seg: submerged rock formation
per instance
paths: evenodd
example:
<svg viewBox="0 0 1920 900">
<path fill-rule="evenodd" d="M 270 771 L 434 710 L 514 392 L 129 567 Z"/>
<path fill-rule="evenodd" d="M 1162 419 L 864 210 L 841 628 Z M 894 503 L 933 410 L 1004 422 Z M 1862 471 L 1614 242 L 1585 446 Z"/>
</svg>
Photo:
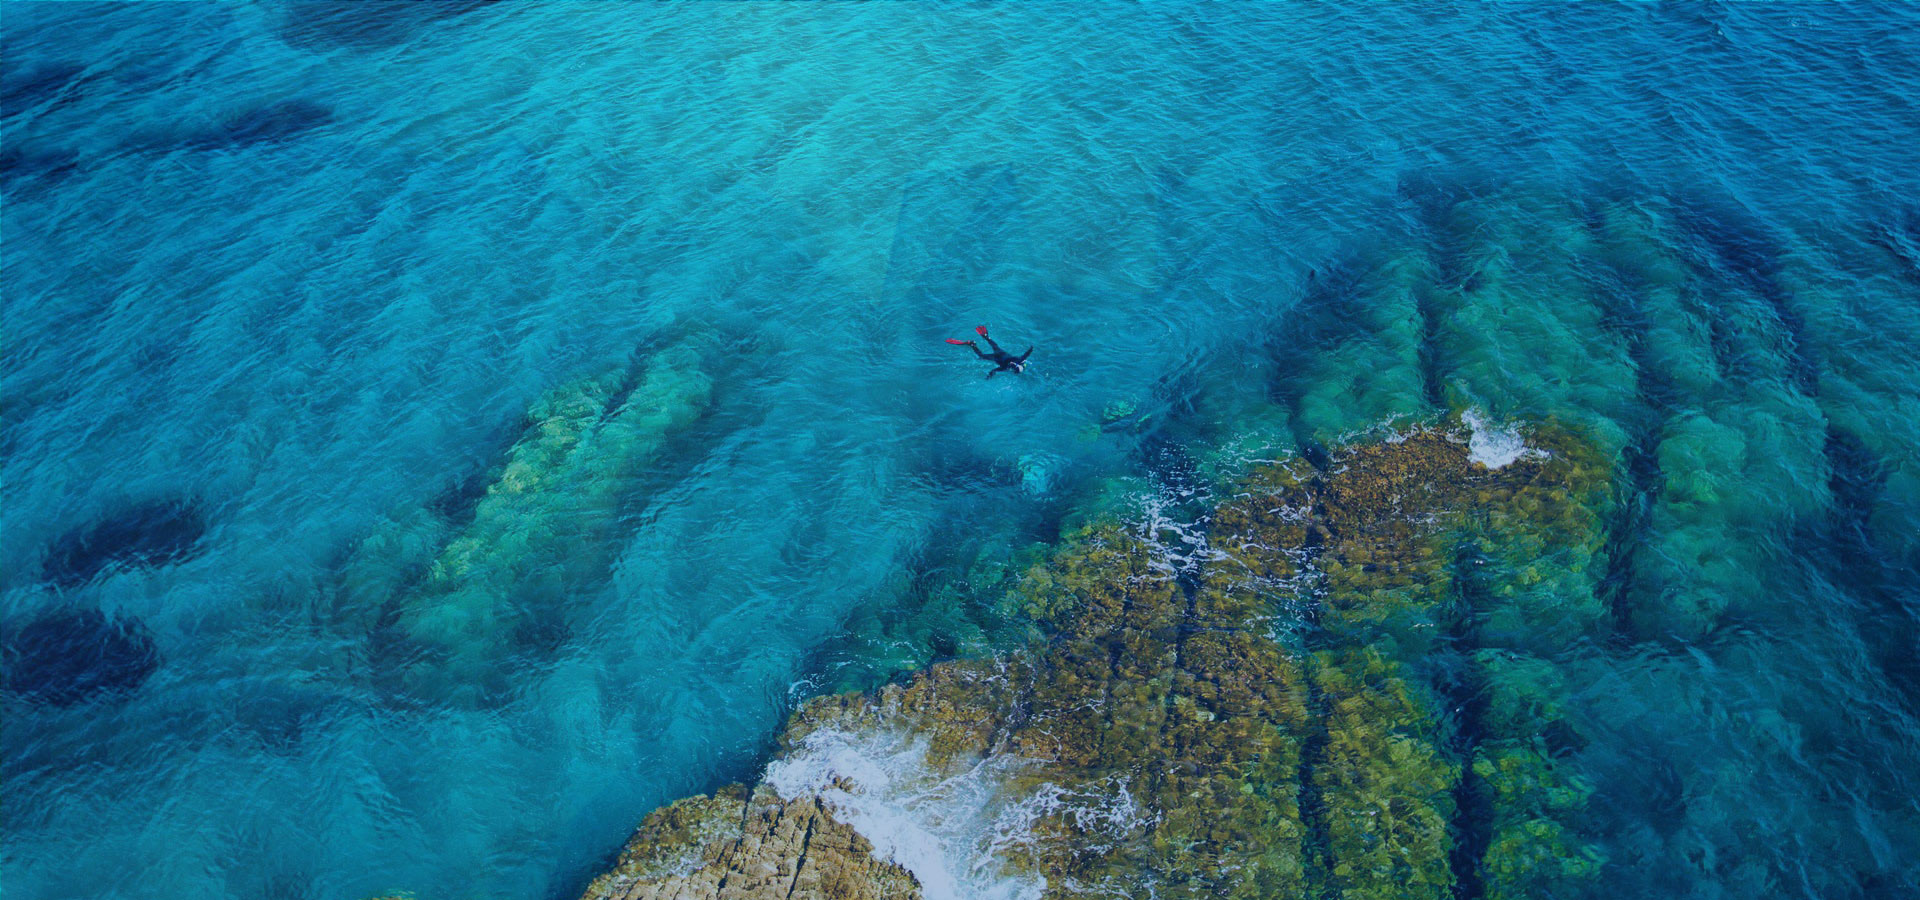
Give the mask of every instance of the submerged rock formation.
<svg viewBox="0 0 1920 900">
<path fill-rule="evenodd" d="M 562 606 L 570 591 L 605 574 L 607 534 L 618 525 L 622 508 L 673 437 L 704 415 L 712 394 L 712 380 L 703 370 L 700 342 L 684 341 L 641 359 L 635 366 L 572 382 L 548 393 L 529 412 L 530 424 L 468 508 L 421 507 L 359 543 L 342 568 L 341 609 L 380 612 L 382 632 L 403 649 L 395 654 L 410 692 L 435 697 L 482 695 L 502 687 L 507 673 L 499 669 L 515 641 L 540 630 L 536 615 L 564 619 Z"/>
<path fill-rule="evenodd" d="M 1471 458 L 1464 436 L 1437 427 L 1339 451 L 1324 470 L 1290 459 L 1252 471 L 1215 508 L 1200 551 L 1169 554 L 1151 531 L 1110 523 L 1079 528 L 1008 594 L 1040 624 L 1046 638 L 1007 658 L 942 662 L 909 681 L 868 693 L 817 697 L 792 716 L 763 784 L 680 802 L 649 817 L 613 872 L 594 883 L 586 898 L 759 897 L 747 885 L 792 884 L 809 870 L 808 896 L 857 897 L 906 871 L 927 897 L 1451 897 L 1463 877 L 1504 898 L 1564 890 L 1597 872 L 1601 855 L 1580 837 L 1585 787 L 1547 741 L 1561 687 L 1551 665 L 1520 649 L 1570 641 L 1600 615 L 1593 597 L 1608 472 L 1581 441 L 1549 427 L 1528 432 L 1533 451 L 1494 471 Z M 1460 660 L 1489 696 L 1471 727 L 1448 719 L 1433 659 L 1484 639 L 1489 648 Z M 1460 847 L 1462 797 L 1492 829 Z M 1497 585 L 1457 570 L 1466 551 L 1502 573 Z M 1547 547 L 1561 559 L 1551 574 L 1523 568 Z M 793 833 L 817 835 L 795 848 Z"/>
<path fill-rule="evenodd" d="M 1017 528 L 989 538 L 971 576 L 913 572 L 924 640 L 896 641 L 839 691 L 941 659 L 900 684 L 813 699 L 790 718 L 762 782 L 679 803 L 653 815 L 587 897 L 911 896 L 1011 900 L 1078 897 L 1514 898 L 1823 893 L 1914 884 L 1904 847 L 1920 836 L 1903 752 L 1864 762 L 1855 748 L 1886 745 L 1888 715 L 1920 709 L 1910 585 L 1919 481 L 1908 395 L 1878 375 L 1912 351 L 1842 268 L 1666 201 L 1574 200 L 1516 190 L 1415 191 L 1410 238 L 1338 259 L 1245 359 L 1257 391 L 1200 391 L 1191 434 L 1154 434 L 1147 399 L 1109 403 L 1086 434 L 1145 432 L 1180 459 L 1147 464 L 1192 522 L 1126 519 L 1143 480 L 1075 481 L 1038 453 L 1006 465 L 1032 496 L 1078 492 L 1058 545 L 1033 552 Z M 564 535 L 606 521 L 617 486 L 705 403 L 703 380 L 666 374 L 642 437 L 609 456 L 596 451 L 626 387 L 646 378 L 588 381 L 553 395 L 487 487 L 457 513 L 431 508 L 367 541 L 345 580 L 355 608 L 383 610 L 407 687 L 438 699 L 500 679 L 530 610 L 562 609 L 564 589 L 605 564 Z M 997 635 L 1032 625 L 1031 644 L 993 659 L 953 660 L 958 642 L 940 616 L 961 608 L 989 613 Z M 1862 660 L 1791 680 L 1803 658 Z M 1803 776 L 1821 768 L 1850 774 L 1829 786 Z"/>
</svg>

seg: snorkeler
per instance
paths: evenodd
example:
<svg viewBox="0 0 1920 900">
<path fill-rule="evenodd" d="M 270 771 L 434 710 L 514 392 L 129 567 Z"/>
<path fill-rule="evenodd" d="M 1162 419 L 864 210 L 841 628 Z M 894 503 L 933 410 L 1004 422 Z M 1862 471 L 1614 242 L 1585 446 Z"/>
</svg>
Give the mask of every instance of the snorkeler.
<svg viewBox="0 0 1920 900">
<path fill-rule="evenodd" d="M 987 326 L 981 325 L 975 328 L 976 333 L 993 348 L 991 355 L 980 350 L 975 342 L 955 339 L 946 339 L 949 344 L 968 346 L 981 358 L 996 363 L 996 367 L 986 374 L 989 379 L 1000 372 L 1005 371 L 1019 374 L 1023 372 L 1026 361 L 1033 351 L 1032 345 L 1022 354 L 1016 357 L 1004 351 L 988 334 Z"/>
</svg>

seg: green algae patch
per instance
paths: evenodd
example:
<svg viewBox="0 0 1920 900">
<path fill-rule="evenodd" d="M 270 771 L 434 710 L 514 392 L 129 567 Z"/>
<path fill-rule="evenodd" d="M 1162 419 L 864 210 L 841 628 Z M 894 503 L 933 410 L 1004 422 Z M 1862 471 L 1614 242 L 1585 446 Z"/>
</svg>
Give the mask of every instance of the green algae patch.
<svg viewBox="0 0 1920 900">
<path fill-rule="evenodd" d="M 1290 458 L 1256 466 L 1226 488 L 1206 519 L 1205 547 L 1171 552 L 1149 528 L 1089 514 L 1014 579 L 1003 600 L 1037 624 L 1028 647 L 996 658 L 943 661 L 898 684 L 810 700 L 791 716 L 767 780 L 787 804 L 811 800 L 872 838 L 877 858 L 903 861 L 921 887 L 985 892 L 987 880 L 1019 897 L 1450 897 L 1470 885 L 1493 897 L 1578 894 L 1605 862 L 1582 829 L 1591 786 L 1580 770 L 1566 675 L 1529 649 L 1585 640 L 1599 625 L 1605 518 L 1612 498 L 1608 458 L 1572 429 L 1549 423 L 1524 429 L 1530 452 L 1494 469 L 1475 459 L 1456 419 L 1333 450 L 1323 468 Z M 1448 659 L 1479 695 L 1471 721 L 1458 719 L 1436 673 Z M 631 857 L 686 862 L 668 807 L 646 838 L 666 845 Z M 1462 797 L 1489 822 L 1464 844 Z M 936 860 L 912 848 L 944 847 Z"/>
<path fill-rule="evenodd" d="M 1471 550 L 1470 569 L 1458 591 L 1475 643 L 1487 646 L 1560 650 L 1603 629 L 1609 612 L 1600 590 L 1608 569 L 1608 529 L 1615 507 L 1611 461 L 1567 430 L 1543 425 L 1526 431 L 1528 444 L 1544 455 L 1476 485 L 1462 498 L 1461 526 L 1453 544 Z"/>
<path fill-rule="evenodd" d="M 396 634 L 419 652 L 411 654 L 405 680 L 409 689 L 433 695 L 485 693 L 500 686 L 500 663 L 509 655 L 530 613 L 561 614 L 570 594 L 603 575 L 611 561 L 604 556 L 608 535 L 619 525 L 621 510 L 673 437 L 700 419 L 711 401 L 714 383 L 703 370 L 700 344 L 687 340 L 644 358 L 631 368 L 580 379 L 549 392 L 528 410 L 529 425 L 493 471 L 466 521 L 432 508 L 417 509 L 360 543 L 343 567 L 342 598 L 351 608 L 381 610 Z"/>
<path fill-rule="evenodd" d="M 1561 704 L 1567 693 L 1564 674 L 1551 662 L 1513 652 L 1484 650 L 1476 654 L 1477 673 L 1487 701 L 1481 716 L 1482 738 L 1472 753 L 1473 788 L 1491 816 L 1489 841 L 1481 863 L 1486 897 L 1507 900 L 1530 897 L 1570 895 L 1599 873 L 1606 855 L 1567 824 L 1583 810 L 1594 789 L 1566 757 L 1564 744 L 1580 738 Z"/>
<path fill-rule="evenodd" d="M 1604 569 L 1611 468 L 1591 444 L 1563 427 L 1545 424 L 1524 429 L 1529 452 L 1495 470 L 1478 462 L 1455 431 L 1439 426 L 1339 451 L 1325 475 L 1294 466 L 1271 468 L 1248 479 L 1275 492 L 1251 492 L 1224 505 L 1215 521 L 1237 534 L 1263 535 L 1262 516 L 1300 541 L 1281 568 L 1270 554 L 1236 554 L 1249 571 L 1294 572 L 1293 587 L 1317 599 L 1318 626 L 1311 682 L 1326 742 L 1307 763 L 1326 849 L 1325 889 L 1341 897 L 1451 895 L 1455 888 L 1453 819 L 1464 768 L 1496 767 L 1478 782 L 1497 821 L 1489 846 L 1470 874 L 1492 890 L 1538 882 L 1560 884 L 1598 872 L 1596 863 L 1562 863 L 1583 845 L 1572 834 L 1587 795 L 1571 789 L 1550 805 L 1519 789 L 1507 774 L 1519 763 L 1534 763 L 1536 783 L 1559 772 L 1547 760 L 1526 756 L 1541 723 L 1512 716 L 1483 716 L 1467 737 L 1448 736 L 1440 696 L 1417 666 L 1466 642 L 1503 646 L 1563 648 L 1598 629 L 1606 610 L 1596 591 Z M 1499 682 L 1506 673 L 1477 658 L 1467 666 L 1481 681 Z M 1551 866 L 1560 877 L 1531 876 Z"/>
<path fill-rule="evenodd" d="M 1294 315 L 1299 323 L 1286 338 L 1300 359 L 1288 359 L 1284 377 L 1298 437 L 1305 442 L 1327 445 L 1343 444 L 1353 423 L 1416 419 L 1429 413 L 1421 359 L 1426 326 L 1424 312 L 1440 276 L 1433 258 L 1421 249 L 1404 249 L 1386 256 L 1375 263 L 1357 263 L 1353 272 L 1331 277 L 1312 288 Z"/>
<path fill-rule="evenodd" d="M 1326 887 L 1342 898 L 1438 898 L 1452 896 L 1454 876 L 1448 862 L 1452 847 L 1449 827 L 1454 813 L 1453 794 L 1459 775 L 1458 766 L 1447 759 L 1440 745 L 1435 705 L 1404 666 L 1370 648 L 1319 653 L 1313 679 L 1324 708 L 1328 737 L 1323 758 L 1314 762 L 1312 778 L 1325 809 L 1325 827 L 1330 861 Z"/>
<path fill-rule="evenodd" d="M 699 417 L 711 394 L 711 382 L 697 367 L 697 356 L 690 348 L 678 348 L 649 360 L 635 385 L 625 392 L 615 375 L 591 379 L 560 389 L 537 404 L 530 413 L 537 423 L 512 450 L 504 467 L 478 505 L 472 522 L 446 545 L 401 616 L 401 626 L 415 636 L 447 645 L 456 655 L 472 653 L 499 635 L 503 601 L 520 595 L 557 596 L 604 563 L 576 551 L 614 523 L 620 502 L 670 436 Z"/>
<path fill-rule="evenodd" d="M 1588 229 L 1577 204 L 1555 197 L 1516 190 L 1454 204 L 1431 223 L 1460 276 L 1431 292 L 1427 307 L 1434 334 L 1433 367 L 1442 399 L 1450 410 L 1480 405 L 1497 417 L 1558 418 L 1585 432 L 1611 459 L 1631 442 L 1620 423 L 1632 421 L 1639 401 L 1630 346 L 1610 324 L 1608 303 L 1586 272 L 1585 260 L 1605 244 Z"/>
</svg>

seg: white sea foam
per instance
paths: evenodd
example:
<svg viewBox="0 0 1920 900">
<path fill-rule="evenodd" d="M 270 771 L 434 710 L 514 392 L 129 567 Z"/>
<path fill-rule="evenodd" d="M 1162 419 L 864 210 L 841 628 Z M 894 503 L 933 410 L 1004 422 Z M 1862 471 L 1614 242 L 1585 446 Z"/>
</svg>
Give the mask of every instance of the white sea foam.
<svg viewBox="0 0 1920 900">
<path fill-rule="evenodd" d="M 769 765 L 765 780 L 785 800 L 816 795 L 842 820 L 874 844 L 874 856 L 896 862 L 914 875 L 929 900 L 1039 900 L 1046 888 L 1045 877 L 1007 874 L 997 851 L 1028 840 L 1021 831 L 1033 821 L 1004 790 L 1010 776 L 1031 763 L 1015 757 L 997 755 L 953 771 L 936 771 L 926 763 L 927 740 L 904 731 L 851 732 L 827 729 L 810 734 L 798 748 Z"/>
<path fill-rule="evenodd" d="M 1164 485 L 1137 498 L 1134 517 L 1136 534 L 1153 549 L 1152 568 L 1171 578 L 1196 572 L 1205 564 L 1227 558 L 1224 553 L 1209 545 L 1206 532 L 1207 514 L 1201 514 L 1191 522 L 1176 514 L 1182 503 L 1196 497 L 1207 498 L 1204 492 L 1191 489 L 1179 490 Z"/>
<path fill-rule="evenodd" d="M 1478 408 L 1470 408 L 1462 414 L 1462 421 L 1470 428 L 1469 458 L 1489 469 L 1497 470 L 1520 459 L 1544 456 L 1544 452 L 1528 447 L 1515 427 L 1494 428 Z"/>
<path fill-rule="evenodd" d="M 1041 784 L 1019 802 L 1004 810 L 996 822 L 997 847 L 1012 847 L 1033 834 L 1033 826 L 1045 817 L 1070 822 L 1081 841 L 1075 848 L 1081 852 L 1095 854 L 1113 850 L 1155 824 L 1157 817 L 1143 808 L 1130 792 L 1130 776 L 1118 773 L 1092 785 L 1066 787 L 1050 782 Z"/>
<path fill-rule="evenodd" d="M 1421 432 L 1430 421 L 1420 417 L 1402 414 L 1388 417 L 1339 434 L 1331 443 L 1337 447 L 1376 441 L 1392 444 L 1402 443 L 1410 437 Z"/>
</svg>

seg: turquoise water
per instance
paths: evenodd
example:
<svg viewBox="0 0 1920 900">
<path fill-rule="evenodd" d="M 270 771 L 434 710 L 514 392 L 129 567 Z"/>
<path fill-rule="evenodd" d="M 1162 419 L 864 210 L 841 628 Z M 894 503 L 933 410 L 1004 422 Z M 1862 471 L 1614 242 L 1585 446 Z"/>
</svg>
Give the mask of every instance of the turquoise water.
<svg viewBox="0 0 1920 900">
<path fill-rule="evenodd" d="M 806 692 L 860 686 L 993 641 L 999 621 L 927 587 L 1005 548 L 1047 538 L 1103 477 L 1141 474 L 1175 483 L 1206 448 L 1248 439 L 1302 451 L 1389 418 L 1471 403 L 1504 420 L 1553 416 L 1589 426 L 1622 458 L 1611 645 L 1568 648 L 1610 863 L 1601 890 L 1617 896 L 1903 897 L 1920 884 L 1920 205 L 1920 16 L 1912 5 L 1414 7 L 722 4 L 8 5 L 0 8 L 0 253 L 4 253 L 4 405 L 0 615 L 9 646 L 4 718 L 4 887 L 10 896 L 360 898 L 394 888 L 430 896 L 571 897 L 657 804 L 756 772 L 783 713 Z M 712 399 L 620 493 L 617 522 L 584 538 L 562 591 L 512 596 L 522 627 L 507 647 L 429 683 L 388 677 L 388 626 L 351 586 L 360 547 L 428 508 L 458 520 L 549 391 L 692 344 Z M 1411 257 L 1446 281 L 1504 278 L 1498 304 L 1409 311 L 1370 288 Z M 944 342 L 985 321 L 1010 348 L 1038 347 L 1026 376 L 982 379 L 986 367 Z"/>
</svg>

